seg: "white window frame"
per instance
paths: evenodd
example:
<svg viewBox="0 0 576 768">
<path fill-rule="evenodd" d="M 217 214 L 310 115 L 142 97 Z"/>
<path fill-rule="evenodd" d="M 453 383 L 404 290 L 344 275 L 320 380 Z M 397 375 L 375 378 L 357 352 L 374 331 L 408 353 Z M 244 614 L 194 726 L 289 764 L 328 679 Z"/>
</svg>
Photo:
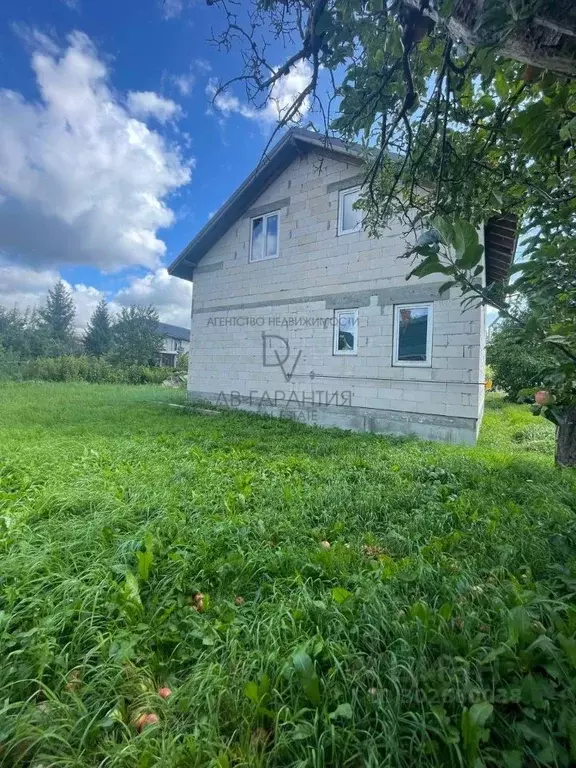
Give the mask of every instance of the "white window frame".
<svg viewBox="0 0 576 768">
<path fill-rule="evenodd" d="M 360 219 L 358 223 L 354 228 L 345 230 L 343 226 L 344 216 L 344 198 L 348 195 L 360 192 L 361 188 L 360 186 L 356 186 L 339 190 L 338 222 L 338 236 L 349 234 L 360 231 L 362 226 L 362 216 L 360 215 Z M 361 211 L 358 212 L 361 214 Z"/>
<path fill-rule="evenodd" d="M 272 211 L 265 214 L 251 217 L 249 224 L 249 263 L 259 263 L 259 262 L 278 258 L 280 250 L 280 211 Z M 266 254 L 267 228 L 267 223 L 268 219 L 275 216 L 277 217 L 277 245 L 276 254 L 270 256 L 264 254 L 261 258 L 253 259 L 253 222 L 257 219 L 262 219 L 264 227 L 263 248 L 263 253 Z"/>
<path fill-rule="evenodd" d="M 336 309 L 334 312 L 333 339 L 333 355 L 342 356 L 356 356 L 358 353 L 359 331 L 358 320 L 358 309 Z M 354 338 L 355 340 L 355 345 L 353 350 L 339 350 L 338 347 L 340 320 L 340 315 L 350 315 L 351 313 L 354 317 L 354 326 L 356 330 Z"/>
<path fill-rule="evenodd" d="M 398 304 L 394 305 L 394 314 L 393 323 L 394 327 L 393 334 L 393 366 L 412 367 L 432 367 L 433 316 L 434 312 L 433 306 L 433 302 L 424 302 L 422 303 L 412 303 Z M 399 336 L 400 322 L 399 315 L 401 310 L 406 309 L 422 309 L 424 308 L 428 309 L 428 315 L 426 345 L 426 361 L 407 361 L 398 359 Z"/>
</svg>

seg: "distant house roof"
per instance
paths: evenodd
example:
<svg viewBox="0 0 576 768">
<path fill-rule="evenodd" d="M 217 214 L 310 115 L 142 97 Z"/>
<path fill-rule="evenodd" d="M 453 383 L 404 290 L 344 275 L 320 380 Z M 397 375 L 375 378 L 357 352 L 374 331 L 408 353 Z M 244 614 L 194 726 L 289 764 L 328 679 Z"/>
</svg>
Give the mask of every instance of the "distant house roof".
<svg viewBox="0 0 576 768">
<path fill-rule="evenodd" d="M 158 325 L 158 335 L 165 336 L 179 340 L 188 341 L 190 340 L 190 332 L 187 328 L 159 322 Z"/>
<path fill-rule="evenodd" d="M 360 146 L 347 144 L 340 140 L 312 131 L 292 127 L 272 148 L 253 171 L 182 251 L 168 269 L 169 274 L 192 281 L 195 267 L 203 257 L 266 189 L 298 156 L 313 150 L 339 157 L 357 165 L 363 165 L 363 151 Z M 511 225 L 513 217 L 501 217 L 497 219 L 490 219 L 485 226 L 485 252 L 488 283 L 494 280 L 506 282 L 516 247 L 516 238 L 511 236 Z M 505 219 L 506 237 L 491 237 L 501 230 Z M 499 222 L 495 228 L 489 229 L 492 221 Z"/>
</svg>

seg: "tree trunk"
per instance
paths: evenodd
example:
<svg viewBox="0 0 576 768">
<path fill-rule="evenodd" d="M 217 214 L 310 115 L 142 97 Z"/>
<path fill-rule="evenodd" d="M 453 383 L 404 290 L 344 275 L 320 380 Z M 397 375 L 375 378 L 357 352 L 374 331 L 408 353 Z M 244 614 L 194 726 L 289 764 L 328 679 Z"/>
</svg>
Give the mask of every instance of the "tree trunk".
<svg viewBox="0 0 576 768">
<path fill-rule="evenodd" d="M 565 409 L 561 419 L 559 421 L 556 434 L 556 452 L 555 456 L 557 465 L 563 467 L 576 467 L 576 406 L 570 406 Z"/>
</svg>

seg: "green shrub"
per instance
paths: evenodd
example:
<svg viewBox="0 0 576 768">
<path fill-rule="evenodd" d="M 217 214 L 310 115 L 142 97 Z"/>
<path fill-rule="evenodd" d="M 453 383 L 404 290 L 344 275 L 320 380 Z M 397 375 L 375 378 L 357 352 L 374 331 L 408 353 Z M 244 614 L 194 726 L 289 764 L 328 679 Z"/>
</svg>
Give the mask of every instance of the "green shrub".
<svg viewBox="0 0 576 768">
<path fill-rule="evenodd" d="M 183 352 L 178 356 L 177 361 L 176 370 L 186 373 L 188 372 L 189 362 L 189 355 L 187 352 Z"/>
<path fill-rule="evenodd" d="M 0 381 L 17 381 L 22 379 L 22 365 L 17 354 L 10 349 L 6 350 L 0 345 Z"/>
<path fill-rule="evenodd" d="M 60 382 L 84 381 L 94 383 L 158 384 L 167 378 L 167 372 L 165 368 L 133 365 L 125 368 L 111 364 L 107 359 L 90 356 L 64 356 L 51 358 L 37 358 L 18 365 L 19 378 L 27 380 L 40 380 Z M 1 374 L 1 359 L 0 361 L 0 376 Z"/>
<path fill-rule="evenodd" d="M 545 370 L 556 364 L 556 359 L 552 351 L 545 344 L 520 338 L 517 330 L 509 323 L 503 322 L 493 335 L 487 349 L 487 362 L 492 371 L 494 387 L 503 390 L 509 398 L 516 399 L 520 390 L 540 387 L 543 383 L 543 374 Z"/>
</svg>

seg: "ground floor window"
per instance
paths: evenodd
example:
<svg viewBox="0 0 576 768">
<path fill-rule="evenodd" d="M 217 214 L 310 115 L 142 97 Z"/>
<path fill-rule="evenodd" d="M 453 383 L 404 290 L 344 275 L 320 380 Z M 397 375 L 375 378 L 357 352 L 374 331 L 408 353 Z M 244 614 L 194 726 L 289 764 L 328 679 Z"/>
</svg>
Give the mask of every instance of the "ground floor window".
<svg viewBox="0 0 576 768">
<path fill-rule="evenodd" d="M 160 358 L 160 362 L 161 366 L 174 368 L 176 365 L 176 360 L 177 354 L 174 352 L 162 352 Z"/>
<path fill-rule="evenodd" d="M 334 321 L 333 355 L 356 355 L 358 343 L 358 309 L 343 309 L 341 310 L 335 310 Z"/>
<path fill-rule="evenodd" d="M 393 364 L 400 366 L 431 366 L 433 307 L 431 303 L 411 304 L 395 305 L 394 314 Z"/>
</svg>

